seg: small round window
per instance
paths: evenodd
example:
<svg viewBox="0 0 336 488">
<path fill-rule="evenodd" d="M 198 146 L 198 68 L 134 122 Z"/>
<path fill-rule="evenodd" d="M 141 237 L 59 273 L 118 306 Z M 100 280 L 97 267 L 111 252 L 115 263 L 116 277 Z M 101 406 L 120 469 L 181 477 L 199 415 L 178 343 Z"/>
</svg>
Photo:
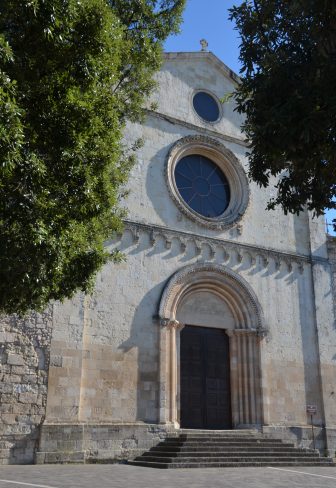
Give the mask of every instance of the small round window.
<svg viewBox="0 0 336 488">
<path fill-rule="evenodd" d="M 201 118 L 209 122 L 215 122 L 219 119 L 220 113 L 219 107 L 217 102 L 212 96 L 205 92 L 200 91 L 195 94 L 193 98 L 193 105 L 196 112 Z"/>
<path fill-rule="evenodd" d="M 185 202 L 192 210 L 205 217 L 211 218 L 215 218 L 223 214 L 230 202 L 230 188 L 227 179 L 219 167 L 207 157 L 200 155 L 193 154 L 184 157 L 176 164 L 175 171 L 175 180 L 178 191 Z"/>
</svg>

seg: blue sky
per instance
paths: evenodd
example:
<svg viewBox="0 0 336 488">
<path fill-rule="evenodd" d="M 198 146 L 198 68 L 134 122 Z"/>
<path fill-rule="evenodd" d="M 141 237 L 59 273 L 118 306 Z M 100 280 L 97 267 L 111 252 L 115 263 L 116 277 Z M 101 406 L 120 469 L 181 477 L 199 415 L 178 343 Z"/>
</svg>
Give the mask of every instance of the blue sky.
<svg viewBox="0 0 336 488">
<path fill-rule="evenodd" d="M 187 5 L 184 14 L 184 21 L 182 25 L 180 34 L 168 38 L 165 44 L 165 51 L 197 51 L 201 49 L 199 41 L 203 38 L 207 40 L 209 45 L 208 50 L 212 52 L 230 68 L 238 74 L 240 67 L 238 58 L 239 54 L 239 39 L 237 31 L 234 28 L 234 23 L 228 20 L 229 13 L 228 9 L 234 5 L 239 5 L 241 1 L 221 0 L 187 0 Z M 329 211 L 327 214 L 327 219 L 330 223 L 336 217 L 336 211 Z"/>
<path fill-rule="evenodd" d="M 230 0 L 187 0 L 187 5 L 184 14 L 184 21 L 181 27 L 181 34 L 169 37 L 165 45 L 165 51 L 197 51 L 201 49 L 200 41 L 203 37 L 208 41 L 209 45 L 208 49 L 211 51 L 233 70 L 239 72 L 238 54 L 239 56 L 239 41 L 237 32 L 234 29 L 234 23 L 228 20 L 229 13 L 228 9 L 235 4 L 240 4 L 239 0 L 235 2 Z"/>
</svg>

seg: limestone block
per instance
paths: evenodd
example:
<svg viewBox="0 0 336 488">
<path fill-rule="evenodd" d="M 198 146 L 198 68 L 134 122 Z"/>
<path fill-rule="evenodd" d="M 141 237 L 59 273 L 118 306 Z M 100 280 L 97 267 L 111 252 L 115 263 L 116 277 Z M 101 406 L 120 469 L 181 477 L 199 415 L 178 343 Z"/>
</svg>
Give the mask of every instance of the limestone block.
<svg viewBox="0 0 336 488">
<path fill-rule="evenodd" d="M 25 363 L 24 358 L 21 356 L 17 354 L 13 354 L 9 353 L 8 355 L 7 362 L 8 364 L 13 365 L 23 366 Z"/>
</svg>

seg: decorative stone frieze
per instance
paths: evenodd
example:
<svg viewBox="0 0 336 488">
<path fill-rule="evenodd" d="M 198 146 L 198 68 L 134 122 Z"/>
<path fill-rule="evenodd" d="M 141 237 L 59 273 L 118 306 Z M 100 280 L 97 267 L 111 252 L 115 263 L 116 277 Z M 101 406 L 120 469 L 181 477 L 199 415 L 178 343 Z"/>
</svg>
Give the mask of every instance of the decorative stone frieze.
<svg viewBox="0 0 336 488">
<path fill-rule="evenodd" d="M 156 247 L 159 237 L 163 238 L 165 242 L 171 244 L 173 239 L 177 239 L 180 244 L 180 252 L 183 254 L 186 250 L 189 242 L 193 244 L 195 251 L 195 255 L 200 255 L 205 246 L 210 247 L 210 259 L 216 259 L 219 252 L 224 263 L 228 262 L 232 256 L 235 258 L 238 264 L 250 264 L 250 266 L 258 266 L 265 269 L 273 267 L 274 271 L 303 273 L 306 266 L 317 262 L 328 265 L 328 260 L 320 257 L 310 256 L 285 252 L 253 245 L 199 235 L 191 233 L 133 221 L 125 220 L 125 228 L 131 232 L 133 236 L 133 241 L 136 245 L 142 237 L 146 235 L 152 247 Z M 170 250 L 166 243 L 165 247 Z"/>
</svg>

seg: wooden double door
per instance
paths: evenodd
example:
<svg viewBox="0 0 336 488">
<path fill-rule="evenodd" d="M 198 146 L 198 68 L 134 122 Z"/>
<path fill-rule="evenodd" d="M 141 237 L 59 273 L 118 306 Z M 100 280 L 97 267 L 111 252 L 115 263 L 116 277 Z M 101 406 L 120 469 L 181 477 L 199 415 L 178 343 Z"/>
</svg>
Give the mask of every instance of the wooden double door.
<svg viewBox="0 0 336 488">
<path fill-rule="evenodd" d="M 223 330 L 210 328 L 191 326 L 185 326 L 181 332 L 180 355 L 181 419 L 181 428 L 228 429 L 232 428 L 230 384 L 229 338 Z"/>
</svg>

